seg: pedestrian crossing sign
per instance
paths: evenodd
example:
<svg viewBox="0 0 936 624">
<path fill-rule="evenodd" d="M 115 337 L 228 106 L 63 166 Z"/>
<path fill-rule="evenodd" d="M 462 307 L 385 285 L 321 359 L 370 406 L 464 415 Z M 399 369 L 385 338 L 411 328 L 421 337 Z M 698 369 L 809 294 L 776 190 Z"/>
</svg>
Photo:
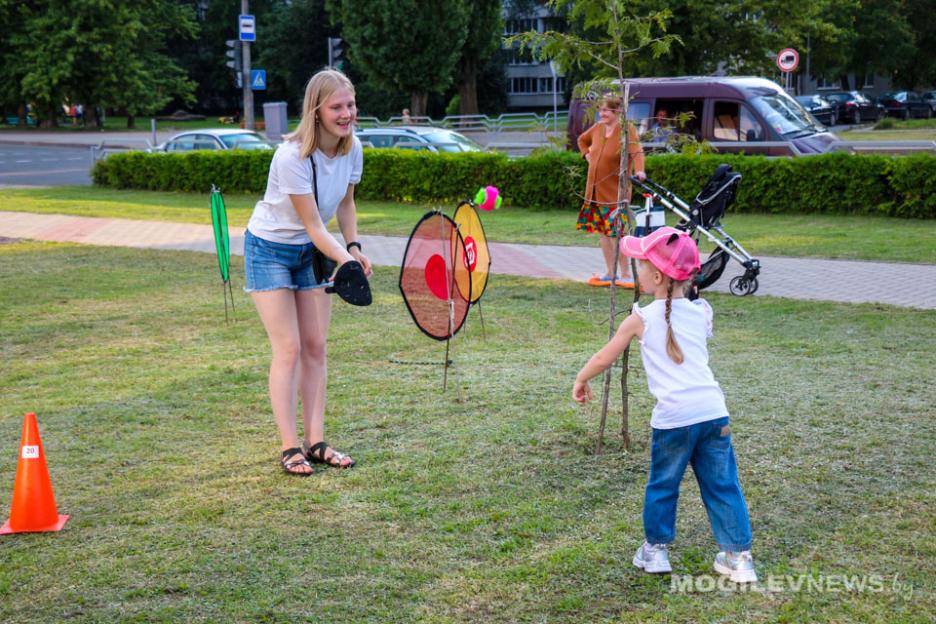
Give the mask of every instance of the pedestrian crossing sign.
<svg viewBox="0 0 936 624">
<path fill-rule="evenodd" d="M 265 70 L 259 69 L 252 69 L 250 83 L 252 90 L 266 90 L 266 74 Z"/>
</svg>

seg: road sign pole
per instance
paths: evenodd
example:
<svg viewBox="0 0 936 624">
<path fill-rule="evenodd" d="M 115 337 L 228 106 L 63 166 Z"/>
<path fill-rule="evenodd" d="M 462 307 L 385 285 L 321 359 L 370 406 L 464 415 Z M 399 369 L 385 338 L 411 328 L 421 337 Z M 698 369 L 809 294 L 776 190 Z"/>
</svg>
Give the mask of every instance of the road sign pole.
<svg viewBox="0 0 936 624">
<path fill-rule="evenodd" d="M 251 66 L 250 43 L 247 41 L 242 41 L 242 60 L 243 58 L 242 81 L 243 113 L 245 124 L 245 128 L 252 130 L 255 128 L 254 117 L 254 110 L 253 93 L 250 80 L 251 76 Z M 249 15 L 249 0 L 241 0 L 241 15 Z"/>
</svg>

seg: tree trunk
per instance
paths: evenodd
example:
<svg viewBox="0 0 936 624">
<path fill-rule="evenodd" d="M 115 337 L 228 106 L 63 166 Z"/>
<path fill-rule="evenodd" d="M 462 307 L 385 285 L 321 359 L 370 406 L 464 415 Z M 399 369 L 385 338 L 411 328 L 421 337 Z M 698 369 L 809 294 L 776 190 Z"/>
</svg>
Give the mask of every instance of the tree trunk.
<svg viewBox="0 0 936 624">
<path fill-rule="evenodd" d="M 424 91 L 412 91 L 411 96 L 410 115 L 413 117 L 420 117 L 426 115 L 428 100 L 428 92 Z"/>
<path fill-rule="evenodd" d="M 18 107 L 18 120 L 17 125 L 22 127 L 27 125 L 27 116 L 28 118 L 27 108 L 25 103 L 20 103 Z"/>
<path fill-rule="evenodd" d="M 479 114 L 477 99 L 477 64 L 475 60 L 464 59 L 461 64 L 461 79 L 458 88 L 460 98 L 459 109 L 459 115 L 475 115 Z"/>
<path fill-rule="evenodd" d="M 135 127 L 135 116 L 131 114 L 127 114 L 127 129 L 134 129 Z"/>
<path fill-rule="evenodd" d="M 57 127 L 58 125 L 57 120 L 58 108 L 54 105 L 50 105 L 47 110 L 47 118 L 43 119 L 38 125 L 44 128 Z"/>
<path fill-rule="evenodd" d="M 98 128 L 100 125 L 100 121 L 97 116 L 97 107 L 90 105 L 86 105 L 84 111 L 84 115 L 86 126 L 94 128 Z"/>
<path fill-rule="evenodd" d="M 850 91 L 848 74 L 842 74 L 840 77 L 841 89 L 844 91 Z"/>
<path fill-rule="evenodd" d="M 629 365 L 630 345 L 625 350 L 622 356 L 622 371 L 620 380 L 622 396 L 622 419 L 620 432 L 624 448 L 629 450 L 631 443 L 629 432 L 629 398 L 628 379 Z M 637 283 L 636 271 L 634 271 L 635 287 L 635 292 L 638 288 Z M 636 268 L 632 262 L 632 269 Z"/>
</svg>

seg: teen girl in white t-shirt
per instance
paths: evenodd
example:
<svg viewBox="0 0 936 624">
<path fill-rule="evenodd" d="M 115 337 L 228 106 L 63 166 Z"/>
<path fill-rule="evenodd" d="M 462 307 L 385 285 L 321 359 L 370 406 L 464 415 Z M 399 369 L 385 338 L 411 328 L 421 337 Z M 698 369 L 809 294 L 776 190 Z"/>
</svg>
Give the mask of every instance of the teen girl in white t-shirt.
<svg viewBox="0 0 936 624">
<path fill-rule="evenodd" d="M 325 70 L 314 75 L 306 86 L 301 123 L 273 155 L 265 195 L 256 205 L 245 234 L 245 255 L 246 291 L 250 293 L 273 348 L 269 382 L 272 410 L 281 438 L 281 465 L 288 474 L 302 476 L 312 475 L 311 461 L 342 468 L 352 467 L 355 460 L 325 444 L 323 426 L 326 385 L 326 344 L 331 312 L 331 297 L 323 291 L 329 276 L 314 276 L 313 261 L 316 250 L 340 264 L 354 260 L 361 263 L 366 275 L 371 275 L 371 265 L 358 242 L 354 186 L 361 180 L 363 158 L 361 144 L 352 132 L 356 116 L 355 93 L 352 83 L 339 71 Z M 327 222 L 336 215 L 341 232 L 348 244 L 344 248 L 326 229 Z M 300 446 L 296 425 L 297 395 L 301 396 L 304 438 Z"/>
</svg>

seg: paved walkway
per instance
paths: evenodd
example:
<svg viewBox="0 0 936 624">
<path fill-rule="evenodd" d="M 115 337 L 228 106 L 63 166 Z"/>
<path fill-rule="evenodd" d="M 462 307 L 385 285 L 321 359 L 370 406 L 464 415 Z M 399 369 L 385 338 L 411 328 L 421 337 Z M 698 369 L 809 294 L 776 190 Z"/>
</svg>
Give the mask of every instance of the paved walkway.
<svg viewBox="0 0 936 624">
<path fill-rule="evenodd" d="M 789 258 L 784 257 L 760 257 L 762 268 L 757 296 L 767 295 L 806 300 L 823 300 L 852 303 L 878 303 L 925 309 L 936 309 L 936 265 L 894 264 L 874 262 Z M 192 224 L 38 214 L 19 212 L 0 212 L 0 237 L 19 238 L 98 245 L 214 252 L 213 232 L 210 226 Z M 603 263 L 598 248 L 491 243 L 492 273 L 545 278 L 584 281 Z M 406 238 L 382 236 L 361 236 L 360 240 L 373 263 L 382 266 L 399 266 L 405 249 Z M 727 293 L 730 278 L 743 272 L 738 262 L 730 261 L 723 277 L 710 290 Z M 243 254 L 243 229 L 231 229 L 232 254 Z"/>
</svg>

